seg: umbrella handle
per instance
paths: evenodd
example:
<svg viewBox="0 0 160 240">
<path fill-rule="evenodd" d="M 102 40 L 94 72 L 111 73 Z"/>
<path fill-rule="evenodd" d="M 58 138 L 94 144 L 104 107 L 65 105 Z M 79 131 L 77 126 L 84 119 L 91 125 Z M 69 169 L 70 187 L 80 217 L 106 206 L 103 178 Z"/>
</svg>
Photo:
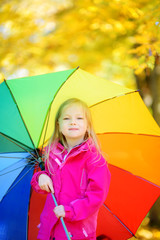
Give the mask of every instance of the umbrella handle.
<svg viewBox="0 0 160 240">
<path fill-rule="evenodd" d="M 64 222 L 63 217 L 60 217 L 61 222 L 63 226 L 65 232 L 68 240 L 71 240 L 70 235 L 68 231 Z M 51 193 L 53 200 L 56 206 L 58 206 L 57 202 L 53 193 Z"/>
</svg>

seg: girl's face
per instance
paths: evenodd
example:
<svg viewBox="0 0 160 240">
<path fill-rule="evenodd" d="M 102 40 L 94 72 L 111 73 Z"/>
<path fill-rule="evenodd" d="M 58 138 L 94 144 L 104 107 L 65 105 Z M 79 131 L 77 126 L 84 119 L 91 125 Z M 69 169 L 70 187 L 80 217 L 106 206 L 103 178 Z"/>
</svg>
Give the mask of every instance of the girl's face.
<svg viewBox="0 0 160 240">
<path fill-rule="evenodd" d="M 64 135 L 68 144 L 68 145 L 72 145 L 72 147 L 83 142 L 85 134 L 87 130 L 87 121 L 83 107 L 80 105 L 75 103 L 67 107 L 65 107 L 59 119 L 59 128 L 60 132 Z"/>
</svg>

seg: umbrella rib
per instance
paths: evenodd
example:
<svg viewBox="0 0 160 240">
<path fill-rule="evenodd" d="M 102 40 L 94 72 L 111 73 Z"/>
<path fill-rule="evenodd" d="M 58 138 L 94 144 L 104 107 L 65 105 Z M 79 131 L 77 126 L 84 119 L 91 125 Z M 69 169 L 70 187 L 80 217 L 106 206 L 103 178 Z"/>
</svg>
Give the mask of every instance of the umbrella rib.
<svg viewBox="0 0 160 240">
<path fill-rule="evenodd" d="M 40 162 L 38 160 L 35 162 L 35 160 L 33 161 L 32 159 L 28 158 L 24 158 L 22 159 L 21 157 L 21 161 L 18 161 L 18 162 L 11 165 L 1 170 L 0 169 L 0 173 L 4 171 L 5 170 L 10 169 L 8 168 L 12 167 L 18 163 L 19 163 L 23 160 L 28 160 L 29 162 L 25 164 L 20 166 L 20 167 L 15 168 L 9 171 L 2 174 L 0 174 L 0 176 L 4 175 L 8 173 L 12 172 L 25 166 L 28 165 L 35 163 L 35 165 L 37 163 L 38 163 Z"/>
<path fill-rule="evenodd" d="M 51 102 L 47 113 L 46 116 L 42 129 L 39 139 L 38 144 L 38 146 L 41 138 L 41 134 L 42 135 L 46 120 L 48 116 L 48 112 L 50 111 L 52 104 L 58 93 L 62 87 L 70 77 L 79 67 L 79 65 L 67 78 L 59 88 L 55 94 Z M 46 128 L 45 133 L 46 135 L 47 130 Z M 45 142 L 45 137 L 44 140 Z M 44 142 L 43 143 L 44 145 Z"/>
<path fill-rule="evenodd" d="M 13 169 L 9 171 L 2 174 L 0 174 L 0 176 L 2 176 L 15 171 L 22 168 L 26 166 L 32 166 L 34 164 L 30 163 L 27 163 L 29 164 L 25 164 L 19 167 Z M 4 170 L 0 171 L 1 172 Z M 6 169 L 7 169 L 7 168 L 6 167 Z"/>
<path fill-rule="evenodd" d="M 20 148 L 24 150 L 30 154 L 31 154 L 34 159 L 37 159 L 31 152 L 24 148 L 20 145 L 19 145 L 15 139 L 13 139 L 13 142 L 10 137 L 8 137 L 2 133 L 0 131 L 0 135 L 1 135 L 8 140 L 19 147 Z M 16 142 L 15 143 L 15 141 L 16 141 Z M 27 147 L 27 146 L 26 145 L 26 147 Z"/>
<path fill-rule="evenodd" d="M 4 198 L 16 185 L 29 173 L 36 164 L 34 164 L 30 167 L 32 168 L 29 168 L 29 169 L 17 182 L 7 191 L 3 197 Z"/>
<path fill-rule="evenodd" d="M 145 136 L 150 137 L 160 137 L 160 135 L 153 135 L 149 134 L 139 133 L 125 132 L 105 132 L 103 133 L 96 133 L 96 135 L 100 135 L 111 134 L 124 134 L 137 135 Z"/>
<path fill-rule="evenodd" d="M 154 186 L 160 188 L 160 186 L 159 186 L 156 184 L 152 182 L 151 182 L 148 180 L 139 176 L 135 175 L 134 176 L 136 177 Z M 133 173 L 128 172 L 131 174 Z M 125 170 L 124 169 L 124 171 L 125 171 Z"/>
<path fill-rule="evenodd" d="M 22 158 L 23 157 L 15 157 L 5 156 L 1 156 L 0 154 L 0 158 L 4 158 L 15 159 L 22 159 Z M 25 157 L 27 158 L 23 158 L 23 159 L 29 159 L 30 158 Z M 38 161 L 37 162 L 39 161 L 36 159 L 34 159 Z M 30 160 L 31 160 L 32 159 L 30 159 Z"/>
<path fill-rule="evenodd" d="M 115 215 L 104 203 L 103 205 L 115 218 L 119 221 L 122 226 L 123 224 L 123 228 L 124 226 L 128 232 L 134 237 L 136 238 L 136 237 L 128 227 Z"/>
<path fill-rule="evenodd" d="M 160 188 L 160 186 L 144 178 L 134 174 L 131 172 L 121 168 L 121 167 L 114 165 L 110 163 L 107 164 L 111 166 L 112 166 L 112 167 L 120 169 L 120 170 L 125 172 L 135 177 L 136 178 L 142 179 L 141 180 L 146 182 L 156 187 Z"/>
<path fill-rule="evenodd" d="M 22 157 L 14 157 L 4 156 L 0 156 L 0 158 L 14 159 L 18 159 L 22 160 L 27 159 L 29 160 L 29 162 L 35 162 L 35 161 L 35 159 L 37 163 L 40 162 L 36 159 L 35 158 L 34 161 L 31 159 L 33 158 L 27 158 L 27 157 L 22 159 Z"/>
<path fill-rule="evenodd" d="M 44 135 L 42 146 L 42 151 L 43 153 L 44 144 L 46 135 L 49 122 L 50 115 L 51 105 L 50 106 L 47 116 L 47 121 Z"/>
<path fill-rule="evenodd" d="M 18 111 L 20 115 L 26 129 L 29 137 L 34 147 L 36 153 L 39 158 L 39 154 L 36 148 L 31 136 L 29 132 L 25 122 L 23 118 L 17 103 L 15 98 L 11 90 L 6 81 L 7 80 L 4 81 L 9 90 L 14 101 L 16 105 Z"/>
<path fill-rule="evenodd" d="M 0 158 L 4 158 L 15 159 L 22 159 L 22 157 L 14 157 L 4 156 L 0 156 Z"/>
<path fill-rule="evenodd" d="M 123 94 L 116 96 L 112 97 L 108 99 L 103 100 L 88 107 L 91 108 L 97 105 L 102 103 L 113 99 L 116 98 L 130 94 L 137 92 L 139 92 L 139 90 L 133 90 L 133 91 Z"/>
</svg>

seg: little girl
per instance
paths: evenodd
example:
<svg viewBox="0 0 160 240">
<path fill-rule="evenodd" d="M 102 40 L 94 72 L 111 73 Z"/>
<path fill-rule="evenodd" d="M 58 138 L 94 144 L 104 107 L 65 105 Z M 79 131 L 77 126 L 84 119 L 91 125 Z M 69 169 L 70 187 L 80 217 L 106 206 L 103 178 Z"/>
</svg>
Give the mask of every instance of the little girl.
<svg viewBox="0 0 160 240">
<path fill-rule="evenodd" d="M 63 217 L 71 239 L 78 240 L 95 240 L 96 238 L 97 215 L 100 207 L 106 199 L 110 183 L 110 173 L 108 169 L 107 164 L 100 152 L 96 136 L 92 126 L 91 117 L 89 109 L 85 103 L 78 99 L 73 98 L 66 101 L 60 106 L 55 119 L 55 129 L 51 139 L 50 143 L 46 148 L 46 152 L 45 171 L 38 172 L 34 174 L 31 183 L 32 187 L 39 193 L 44 193 L 49 192 L 40 220 L 41 224 L 39 230 L 38 239 L 45 240 L 67 240 L 63 227 L 59 218 Z M 56 208 L 50 192 L 53 192 L 59 205 Z"/>
</svg>

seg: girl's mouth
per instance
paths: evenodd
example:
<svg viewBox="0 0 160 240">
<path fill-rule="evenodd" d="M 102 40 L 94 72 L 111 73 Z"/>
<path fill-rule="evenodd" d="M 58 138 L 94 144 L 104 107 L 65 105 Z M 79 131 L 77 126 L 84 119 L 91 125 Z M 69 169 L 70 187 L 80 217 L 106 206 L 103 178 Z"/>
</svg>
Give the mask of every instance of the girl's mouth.
<svg viewBox="0 0 160 240">
<path fill-rule="evenodd" d="M 69 128 L 69 130 L 78 130 L 78 128 Z"/>
</svg>

